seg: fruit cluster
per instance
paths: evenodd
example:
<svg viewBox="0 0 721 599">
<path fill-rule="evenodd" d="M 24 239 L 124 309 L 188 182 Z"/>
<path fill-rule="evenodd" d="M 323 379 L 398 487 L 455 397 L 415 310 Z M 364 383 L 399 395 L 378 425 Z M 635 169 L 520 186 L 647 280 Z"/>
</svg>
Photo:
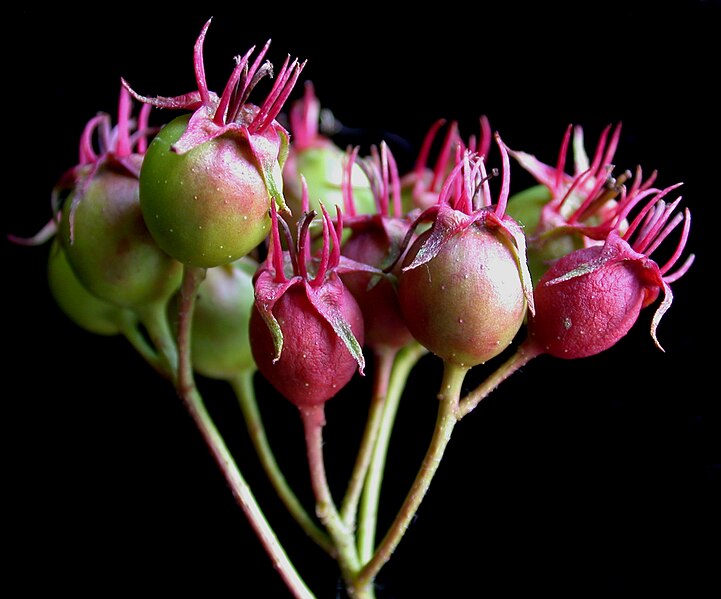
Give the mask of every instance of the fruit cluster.
<svg viewBox="0 0 721 599">
<path fill-rule="evenodd" d="M 277 73 L 265 58 L 269 44 L 239 56 L 221 95 L 208 89 L 202 53 L 209 20 L 197 40 L 193 59 L 198 89 L 178 97 L 145 97 L 123 79 L 116 124 L 106 112 L 92 118 L 80 137 L 80 162 L 67 171 L 52 192 L 53 220 L 30 244 L 52 240 L 48 264 L 49 286 L 60 308 L 81 327 L 101 335 L 123 334 L 150 364 L 171 381 L 188 406 L 293 594 L 312 597 L 258 513 L 236 467 L 208 417 L 192 377 L 196 374 L 230 382 L 237 390 L 250 425 L 259 426 L 251 375 L 257 371 L 298 409 L 304 426 L 317 521 L 308 515 L 286 484 L 262 437 L 255 436 L 258 452 L 287 507 L 314 540 L 336 559 L 351 597 L 372 597 L 374 579 L 396 546 L 429 485 L 455 424 L 506 378 L 538 354 L 570 359 L 594 355 L 615 345 L 636 322 L 642 309 L 658 302 L 650 335 L 658 347 L 657 326 L 672 302 L 671 284 L 689 269 L 694 256 L 683 257 L 690 226 L 690 211 L 676 212 L 681 198 L 669 199 L 678 186 L 654 187 L 655 173 L 644 179 L 640 168 L 615 175 L 612 161 L 622 131 L 608 126 L 589 160 L 580 126 L 567 128 L 554 166 L 507 146 L 482 115 L 479 135 L 464 139 L 454 122 L 438 121 L 430 128 L 411 172 L 401 174 L 389 146 L 382 141 L 363 156 L 359 147 L 340 148 L 320 128 L 320 104 L 310 81 L 284 113 L 305 65 L 289 57 Z M 375 541 L 376 511 L 389 430 L 399 392 L 391 383 L 428 351 L 440 359 L 444 368 L 436 430 L 409 496 L 380 544 Z M 337 508 L 325 478 L 322 436 L 325 403 L 363 371 L 369 354 L 379 366 L 366 432 L 344 501 Z M 506 361 L 475 390 L 461 397 L 461 384 L 467 371 L 504 353 L 517 342 Z M 511 161 L 531 174 L 538 184 L 511 194 Z M 152 107 L 182 111 L 160 129 L 148 125 Z M 253 90 L 267 76 L 274 81 L 263 102 L 251 103 Z M 675 241 L 660 264 L 651 258 L 671 235 Z M 573 171 L 565 171 L 569 146 L 573 145 Z M 134 116 L 133 102 L 143 106 Z"/>
</svg>

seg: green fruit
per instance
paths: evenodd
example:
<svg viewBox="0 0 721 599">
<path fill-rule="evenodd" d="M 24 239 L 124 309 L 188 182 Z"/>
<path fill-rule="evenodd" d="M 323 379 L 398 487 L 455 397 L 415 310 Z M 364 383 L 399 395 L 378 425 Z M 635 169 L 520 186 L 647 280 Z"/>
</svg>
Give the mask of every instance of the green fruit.
<svg viewBox="0 0 721 599">
<path fill-rule="evenodd" d="M 174 119 L 161 130 L 148 147 L 140 174 L 140 204 L 145 222 L 153 237 L 164 251 L 184 264 L 208 268 L 232 262 L 248 254 L 264 240 L 269 232 L 271 223 L 269 213 L 271 197 L 262 171 L 248 141 L 234 130 L 204 142 L 181 154 L 174 151 L 173 146 L 185 131 L 188 125 L 189 115 L 182 115 Z M 280 164 L 276 160 L 269 176 L 282 187 Z"/>
<path fill-rule="evenodd" d="M 205 278 L 199 287 L 193 318 L 192 333 L 192 357 L 194 368 L 197 372 L 207 377 L 228 380 L 255 366 L 250 346 L 248 329 L 250 316 L 254 303 L 254 291 L 252 278 L 258 264 L 248 258 L 237 262 L 208 269 Z"/>
<path fill-rule="evenodd" d="M 48 256 L 47 273 L 49 288 L 52 295 L 58 306 L 75 324 L 92 333 L 111 336 L 121 333 L 121 320 L 123 309 L 114 304 L 102 300 L 92 293 L 80 282 L 70 266 L 65 252 L 56 238 L 53 242 Z"/>
<path fill-rule="evenodd" d="M 100 167 L 87 182 L 81 182 L 67 199 L 62 214 L 59 232 L 68 260 L 81 283 L 99 298 L 120 306 L 136 308 L 169 298 L 179 287 L 182 275 L 182 266 L 159 248 L 146 227 L 140 209 L 138 194 L 138 178 L 109 164 Z M 77 194 L 82 194 L 73 211 L 71 205 Z"/>
</svg>

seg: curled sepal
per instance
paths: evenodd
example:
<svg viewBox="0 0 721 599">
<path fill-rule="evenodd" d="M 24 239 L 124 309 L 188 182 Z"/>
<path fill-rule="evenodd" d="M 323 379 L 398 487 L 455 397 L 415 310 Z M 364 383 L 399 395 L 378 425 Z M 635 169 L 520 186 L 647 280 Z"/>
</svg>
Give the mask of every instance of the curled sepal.
<svg viewBox="0 0 721 599">
<path fill-rule="evenodd" d="M 255 285 L 255 310 L 251 316 L 250 336 L 253 355 L 259 370 L 275 388 L 296 405 L 303 407 L 321 404 L 336 394 L 350 379 L 356 370 L 363 374 L 365 363 L 361 349 L 364 341 L 363 317 L 358 303 L 342 282 L 338 270 L 343 262 L 346 268 L 351 268 L 350 261 L 341 261 L 339 246 L 339 233 L 342 227 L 340 213 L 337 231 L 324 207 L 322 217 L 322 246 L 316 256 L 310 252 L 310 224 L 316 215 L 314 211 L 304 213 L 299 223 L 297 239 L 295 245 L 287 224 L 271 203 L 271 240 L 268 255 L 256 274 Z M 285 237 L 286 251 L 281 243 L 281 231 Z"/>
<path fill-rule="evenodd" d="M 287 57 L 265 101 L 259 106 L 248 102 L 251 91 L 263 77 L 273 75 L 272 63 L 263 60 L 269 48 L 269 39 L 251 64 L 250 58 L 255 50 L 253 45 L 244 56 L 236 56 L 236 64 L 221 95 L 210 90 L 206 78 L 203 54 L 204 41 L 211 21 L 209 18 L 202 29 L 194 48 L 194 66 L 198 90 L 175 97 L 149 97 L 137 93 L 125 79 L 121 80 L 124 87 L 139 101 L 161 108 L 191 110 L 193 113 L 183 134 L 173 145 L 173 151 L 183 154 L 202 144 L 231 132 L 240 132 L 245 135 L 256 135 L 269 128 L 280 127 L 276 119 L 293 88 L 305 64 Z"/>
<path fill-rule="evenodd" d="M 542 277 L 535 289 L 536 314 L 529 318 L 529 343 L 541 351 L 557 357 L 570 359 L 594 355 L 611 347 L 626 334 L 637 320 L 641 310 L 655 301 L 662 292 L 663 298 L 652 319 L 650 332 L 656 346 L 663 351 L 657 337 L 657 327 L 673 300 L 670 285 L 688 270 L 694 259 L 692 254 L 670 274 L 682 255 L 690 229 L 690 214 L 687 208 L 683 215 L 673 213 L 681 198 L 668 204 L 662 199 L 675 185 L 655 194 L 626 227 L 631 202 L 620 202 L 618 206 L 618 226 L 610 231 L 603 244 L 577 250 L 559 259 Z M 679 241 L 670 258 L 661 266 L 650 256 L 682 221 L 684 224 Z"/>
<path fill-rule="evenodd" d="M 300 281 L 294 278 L 280 283 L 276 282 L 275 277 L 275 273 L 267 270 L 262 270 L 258 275 L 255 282 L 255 287 L 256 307 L 263 318 L 271 334 L 273 341 L 274 350 L 273 362 L 277 362 L 280 359 L 283 348 L 283 335 L 281 327 L 273 314 L 273 308 L 278 299 L 292 286 Z"/>
<path fill-rule="evenodd" d="M 530 272 L 526 258 L 527 254 L 526 243 L 526 239 L 523 228 L 512 218 L 506 215 L 502 219 L 498 219 L 494 214 L 489 214 L 486 219 L 486 226 L 493 227 L 493 221 L 497 222 L 496 226 L 511 240 L 515 246 L 515 253 L 517 267 L 520 275 L 524 294 L 528 305 L 528 310 L 533 314 L 535 311 L 533 296 L 533 286 Z"/>
<path fill-rule="evenodd" d="M 507 153 L 496 135 L 503 158 L 503 173 L 500 192 L 496 202 L 492 201 L 483 157 L 467 151 L 459 158 L 440 192 L 438 204 L 424 211 L 416 222 L 432 221 L 431 227 L 419 235 L 406 252 L 399 276 L 398 293 L 403 316 L 413 336 L 423 345 L 446 362 L 467 368 L 483 363 L 501 353 L 512 341 L 523 322 L 529 307 L 533 310 L 530 277 L 526 264 L 525 243 L 520 226 L 504 214 L 509 186 Z"/>
</svg>

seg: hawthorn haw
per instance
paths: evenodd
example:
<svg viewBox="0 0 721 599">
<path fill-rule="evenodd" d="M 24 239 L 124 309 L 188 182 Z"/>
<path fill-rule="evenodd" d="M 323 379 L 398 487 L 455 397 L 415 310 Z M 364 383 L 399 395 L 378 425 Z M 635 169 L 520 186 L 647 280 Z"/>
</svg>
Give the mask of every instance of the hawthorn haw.
<svg viewBox="0 0 721 599">
<path fill-rule="evenodd" d="M 503 161 L 502 185 L 497 203 L 492 205 L 483 157 L 466 150 L 444 183 L 437 204 L 425 210 L 416 221 L 416 225 L 430 220 L 432 227 L 420 234 L 407 251 L 399 278 L 399 298 L 404 319 L 415 338 L 430 351 L 449 363 L 468 368 L 493 358 L 510 344 L 523 322 L 528 308 L 533 309 L 531 282 L 526 263 L 525 240 L 521 227 L 505 213 L 510 178 L 508 153 L 497 135 Z"/>
<path fill-rule="evenodd" d="M 651 334 L 656 345 L 661 349 L 656 333 L 659 322 L 672 303 L 671 283 L 679 279 L 689 268 L 695 257 L 691 254 L 677 269 L 672 270 L 681 257 L 690 231 L 690 213 L 687 208 L 682 215 L 673 213 L 682 198 L 667 204 L 663 198 L 679 185 L 674 185 L 661 191 L 651 190 L 624 195 L 607 221 L 595 228 L 585 230 L 588 234 L 604 240 L 602 244 L 576 250 L 558 259 L 545 273 L 534 290 L 536 313 L 529 316 L 527 346 L 556 357 L 572 359 L 594 355 L 616 344 L 630 329 L 637 320 L 642 309 L 650 305 L 663 293 L 663 298 L 652 319 Z M 671 255 L 661 267 L 650 257 L 680 222 L 684 223 L 679 242 Z M 650 199 L 628 225 L 626 219 L 633 208 L 650 195 Z"/>
<path fill-rule="evenodd" d="M 362 312 L 356 300 L 341 280 L 341 273 L 356 269 L 379 273 L 367 265 L 353 263 L 340 255 L 339 239 L 343 228 L 340 210 L 335 229 L 323 205 L 323 244 L 320 256 L 316 260 L 311 258 L 309 229 L 316 212 L 306 212 L 300 223 L 295 245 L 286 223 L 271 205 L 272 232 L 269 254 L 255 276 L 255 307 L 250 318 L 250 337 L 253 356 L 259 370 L 280 393 L 301 409 L 319 406 L 338 393 L 349 381 L 357 368 L 362 374 L 366 362 L 362 352 L 364 333 Z M 282 250 L 280 229 L 284 232 L 288 250 Z"/>
<path fill-rule="evenodd" d="M 265 101 L 259 106 L 248 102 L 249 94 L 263 76 L 272 74 L 272 64 L 263 61 L 269 47 L 269 40 L 251 63 L 254 47 L 236 60 L 236 64 L 220 97 L 208 88 L 203 60 L 203 44 L 211 20 L 207 20 L 196 42 L 194 52 L 194 65 L 198 90 L 181 96 L 148 98 L 131 91 L 137 99 L 161 108 L 193 110 L 192 114 L 178 116 L 162 128 L 149 146 L 140 176 L 140 204 L 147 225 L 160 247 L 183 264 L 207 268 L 232 262 L 248 254 L 266 238 L 270 230 L 269 208 L 272 201 L 286 211 L 281 171 L 288 153 L 289 134 L 276 120 L 305 63 L 286 59 Z"/>
</svg>

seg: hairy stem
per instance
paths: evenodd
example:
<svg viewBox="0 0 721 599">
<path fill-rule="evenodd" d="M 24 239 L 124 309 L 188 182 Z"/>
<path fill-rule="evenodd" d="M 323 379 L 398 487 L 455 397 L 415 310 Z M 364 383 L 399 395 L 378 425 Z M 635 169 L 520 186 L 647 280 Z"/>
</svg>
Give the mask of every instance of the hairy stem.
<svg viewBox="0 0 721 599">
<path fill-rule="evenodd" d="M 359 562 L 353 532 L 343 521 L 332 497 L 326 474 L 323 451 L 323 428 L 325 424 L 324 404 L 299 408 L 304 428 L 311 484 L 316 502 L 316 512 L 320 520 L 328 531 L 337 550 L 337 558 L 339 567 L 348 592 L 353 599 L 373 599 L 373 591 L 371 585 L 358 585 L 355 580 L 359 567 Z"/>
<path fill-rule="evenodd" d="M 474 390 L 466 395 L 460 402 L 458 412 L 458 418 L 461 419 L 474 409 L 483 399 L 489 395 L 504 381 L 526 364 L 532 359 L 538 356 L 542 352 L 526 341 L 520 345 L 514 353 Z"/>
</svg>

